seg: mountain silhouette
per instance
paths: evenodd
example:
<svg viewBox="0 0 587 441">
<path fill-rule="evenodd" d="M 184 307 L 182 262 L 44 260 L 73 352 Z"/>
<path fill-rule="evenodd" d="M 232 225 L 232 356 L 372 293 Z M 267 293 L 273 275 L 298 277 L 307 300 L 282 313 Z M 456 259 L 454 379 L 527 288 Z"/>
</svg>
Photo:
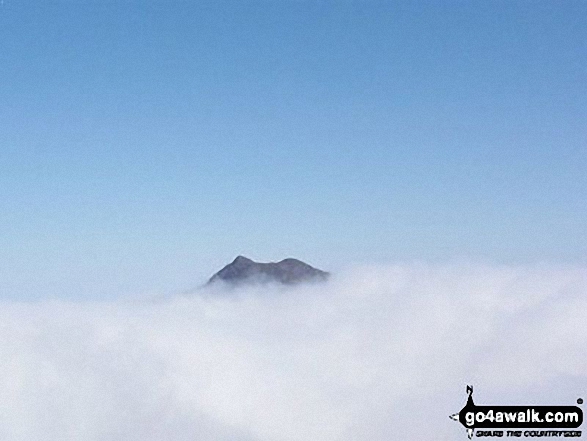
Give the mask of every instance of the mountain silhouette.
<svg viewBox="0 0 587 441">
<path fill-rule="evenodd" d="M 288 258 L 278 262 L 260 263 L 239 255 L 234 261 L 227 265 L 211 277 L 207 283 L 210 284 L 220 281 L 234 285 L 253 283 L 261 283 L 274 282 L 289 285 L 305 282 L 320 281 L 325 281 L 330 274 L 315 268 L 297 259 Z"/>
</svg>

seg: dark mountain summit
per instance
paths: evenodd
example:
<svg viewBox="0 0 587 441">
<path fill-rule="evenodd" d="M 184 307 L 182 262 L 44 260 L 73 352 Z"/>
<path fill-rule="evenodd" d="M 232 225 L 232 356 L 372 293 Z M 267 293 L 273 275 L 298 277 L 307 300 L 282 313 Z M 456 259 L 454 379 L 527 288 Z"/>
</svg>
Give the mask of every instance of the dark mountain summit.
<svg viewBox="0 0 587 441">
<path fill-rule="evenodd" d="M 235 285 L 245 283 L 256 283 L 275 282 L 283 284 L 295 284 L 303 282 L 320 281 L 328 279 L 329 273 L 317 269 L 297 259 L 288 258 L 278 262 L 263 263 L 255 262 L 243 256 L 238 256 L 233 262 L 227 265 L 211 277 L 208 284 L 221 281 Z"/>
</svg>

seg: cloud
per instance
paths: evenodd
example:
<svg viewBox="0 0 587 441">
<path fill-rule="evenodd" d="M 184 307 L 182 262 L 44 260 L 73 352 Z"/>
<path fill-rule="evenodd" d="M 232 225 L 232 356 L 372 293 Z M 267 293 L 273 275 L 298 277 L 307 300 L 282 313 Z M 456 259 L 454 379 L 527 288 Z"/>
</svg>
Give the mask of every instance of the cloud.
<svg viewBox="0 0 587 441">
<path fill-rule="evenodd" d="M 587 347 L 587 269 L 576 267 L 502 267 L 469 264 L 439 265 L 409 265 L 356 267 L 334 277 L 328 284 L 293 288 L 253 288 L 231 293 L 216 292 L 156 301 L 81 302 L 41 301 L 34 303 L 2 302 L 0 313 L 0 440 L 123 440 L 127 441 L 192 440 L 324 440 L 463 439 L 462 427 L 447 418 L 463 406 L 465 384 L 474 383 L 477 402 L 499 404 L 569 404 L 586 395 L 587 363 L 583 350 Z"/>
</svg>

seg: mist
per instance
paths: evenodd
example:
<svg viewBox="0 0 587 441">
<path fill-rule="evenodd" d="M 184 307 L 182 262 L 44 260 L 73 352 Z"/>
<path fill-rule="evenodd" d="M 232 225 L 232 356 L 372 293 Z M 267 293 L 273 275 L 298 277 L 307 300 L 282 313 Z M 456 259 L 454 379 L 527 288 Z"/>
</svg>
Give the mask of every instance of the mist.
<svg viewBox="0 0 587 441">
<path fill-rule="evenodd" d="M 462 264 L 415 264 L 353 267 L 333 276 L 328 283 L 295 287 L 265 286 L 226 291 L 219 288 L 157 300 L 0 302 L 0 438 L 4 440 L 115 440 L 136 441 L 185 440 L 375 440 L 467 439 L 463 427 L 447 418 L 465 405 L 465 385 L 474 384 L 477 404 L 574 404 L 577 398 L 587 396 L 587 268 L 550 265 L 505 266 Z"/>
</svg>

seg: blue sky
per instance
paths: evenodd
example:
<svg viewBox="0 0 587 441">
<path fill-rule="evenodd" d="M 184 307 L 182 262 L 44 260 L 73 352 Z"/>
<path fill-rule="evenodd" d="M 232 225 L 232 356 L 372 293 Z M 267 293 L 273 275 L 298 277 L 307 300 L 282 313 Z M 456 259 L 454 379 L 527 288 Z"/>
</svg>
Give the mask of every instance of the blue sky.
<svg viewBox="0 0 587 441">
<path fill-rule="evenodd" d="M 587 253 L 587 3 L 580 1 L 337 2 L 321 1 L 200 2 L 146 1 L 3 1 L 0 14 L 0 297 L 22 298 L 45 296 L 94 297 L 179 290 L 198 284 L 237 254 L 268 261 L 293 255 L 328 270 L 356 262 L 438 261 L 468 259 L 505 263 L 545 262 L 583 264 Z"/>
</svg>

